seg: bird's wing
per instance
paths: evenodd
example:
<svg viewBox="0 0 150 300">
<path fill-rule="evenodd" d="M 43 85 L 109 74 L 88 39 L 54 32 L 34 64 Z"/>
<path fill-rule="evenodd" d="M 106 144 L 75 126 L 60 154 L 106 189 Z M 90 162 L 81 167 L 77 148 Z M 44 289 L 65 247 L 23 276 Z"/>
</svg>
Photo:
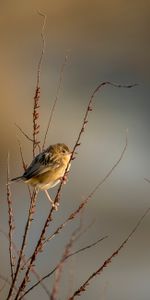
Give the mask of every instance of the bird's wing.
<svg viewBox="0 0 150 300">
<path fill-rule="evenodd" d="M 23 175 L 23 178 L 27 179 L 27 180 L 31 178 L 39 175 L 44 173 L 48 171 L 52 168 L 56 168 L 59 167 L 59 163 L 53 160 L 52 153 L 46 150 L 36 156 Z"/>
</svg>

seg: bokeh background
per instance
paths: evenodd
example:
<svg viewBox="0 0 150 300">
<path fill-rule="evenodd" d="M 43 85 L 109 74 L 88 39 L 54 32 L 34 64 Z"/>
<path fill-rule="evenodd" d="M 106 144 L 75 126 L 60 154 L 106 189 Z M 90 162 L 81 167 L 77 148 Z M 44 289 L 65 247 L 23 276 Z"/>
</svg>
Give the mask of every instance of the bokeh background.
<svg viewBox="0 0 150 300">
<path fill-rule="evenodd" d="M 48 136 L 47 145 L 61 141 L 73 147 L 91 91 L 102 81 L 108 80 L 124 84 L 133 83 L 139 83 L 138 87 L 129 90 L 107 87 L 96 96 L 94 103 L 94 109 L 89 118 L 89 123 L 83 138 L 77 159 L 73 162 L 68 184 L 64 187 L 60 209 L 55 217 L 55 222 L 50 226 L 49 233 L 67 216 L 105 175 L 119 157 L 125 142 L 125 131 L 128 127 L 128 146 L 125 156 L 113 174 L 95 195 L 86 208 L 84 218 L 85 226 L 94 220 L 94 224 L 89 230 L 76 244 L 74 250 L 94 241 L 99 237 L 108 234 L 109 238 L 100 245 L 81 254 L 69 261 L 64 271 L 60 294 L 58 299 L 67 299 L 68 294 L 81 284 L 112 252 L 126 236 L 133 227 L 138 219 L 150 204 L 150 184 L 144 181 L 144 177 L 150 178 L 150 124 L 149 120 L 150 110 L 149 90 L 150 46 L 149 32 L 150 24 L 150 1 L 95 0 L 27 1 L 0 1 L 0 51 L 0 99 L 1 103 L 0 118 L 0 164 L 1 168 L 0 183 L 1 190 L 0 205 L 0 228 L 8 232 L 8 221 L 6 197 L 6 168 L 7 152 L 10 151 L 11 163 L 11 177 L 17 176 L 23 171 L 16 137 L 18 133 L 22 144 L 24 156 L 28 164 L 32 158 L 32 146 L 15 128 L 14 123 L 19 124 L 29 135 L 32 130 L 32 108 L 36 77 L 36 71 L 41 45 L 40 33 L 41 29 L 41 19 L 35 10 L 39 9 L 47 14 L 46 39 L 46 50 L 42 67 L 41 78 L 41 139 L 42 139 L 52 104 L 56 94 L 59 72 L 67 50 L 70 52 L 68 63 L 64 73 L 63 85 L 54 117 Z M 139 229 L 120 254 L 104 272 L 92 282 L 87 291 L 81 297 L 82 299 L 121 300 L 127 299 L 148 300 L 150 292 L 149 280 L 150 276 L 150 216 L 147 216 Z M 58 261 L 71 232 L 75 226 L 75 222 L 70 225 L 46 247 L 45 252 L 39 256 L 37 267 L 40 275 L 47 273 Z M 26 186 L 20 183 L 12 185 L 12 195 L 14 204 L 16 229 L 14 239 L 17 246 L 21 244 L 29 202 Z M 36 214 L 29 238 L 30 245 L 25 254 L 30 255 L 49 209 L 49 204 L 45 195 L 40 194 Z M 8 243 L 1 232 L 0 237 L 0 274 L 8 277 L 10 273 L 9 266 Z M 40 286 L 31 293 L 26 299 L 47 299 L 47 296 Z M 6 298 L 8 287 L 7 284 L 0 295 L 1 300 Z M 52 277 L 45 282 L 49 290 L 52 285 Z M 50 195 L 56 194 L 54 189 Z"/>
</svg>

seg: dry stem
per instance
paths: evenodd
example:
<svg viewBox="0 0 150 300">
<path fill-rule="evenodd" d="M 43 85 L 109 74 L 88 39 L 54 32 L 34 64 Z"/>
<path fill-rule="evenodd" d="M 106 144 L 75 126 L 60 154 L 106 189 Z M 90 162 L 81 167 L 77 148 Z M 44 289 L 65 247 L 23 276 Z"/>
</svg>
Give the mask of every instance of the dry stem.
<svg viewBox="0 0 150 300">
<path fill-rule="evenodd" d="M 25 249 L 27 238 L 28 233 L 30 225 L 33 219 L 33 215 L 35 212 L 36 199 L 38 194 L 38 190 L 34 190 L 34 192 L 32 194 L 32 198 L 30 202 L 30 206 L 27 221 L 23 237 L 23 239 L 19 255 L 17 264 L 15 273 L 13 278 L 12 285 L 11 285 L 7 299 L 7 300 L 10 299 L 11 296 L 16 282 L 17 280 L 18 275 L 21 268 L 20 269 L 22 258 L 23 260 L 23 254 Z"/>
<path fill-rule="evenodd" d="M 52 220 L 52 214 L 55 208 L 51 207 L 50 211 L 43 228 L 39 239 L 32 255 L 27 269 L 23 280 L 20 286 L 17 294 L 15 300 L 17 300 L 20 292 L 22 292 L 26 286 L 27 283 L 29 278 L 29 274 L 33 264 L 34 263 L 39 252 L 43 250 L 43 246 L 45 242 L 45 233 L 47 228 Z M 77 147 L 80 145 L 80 140 L 83 133 L 86 125 L 88 121 L 88 115 L 91 110 L 92 112 L 92 105 L 94 97 L 101 88 L 103 86 L 107 85 L 111 85 L 115 87 L 131 88 L 131 87 L 135 86 L 135 84 L 131 85 L 124 85 L 116 84 L 109 82 L 102 82 L 94 91 L 91 96 L 86 110 L 79 134 L 75 143 L 70 160 L 74 158 L 73 156 Z M 86 204 L 91 197 L 92 199 L 92 197 L 97 190 L 105 181 L 111 174 L 118 164 L 122 158 L 127 147 L 127 136 L 126 138 L 126 144 L 121 155 L 119 159 L 116 163 L 101 182 L 97 185 L 89 195 L 80 205 L 76 211 L 72 213 L 66 221 L 61 225 L 57 231 L 57 233 L 65 226 L 68 221 L 72 220 L 82 209 Z M 54 204 L 58 203 L 60 198 L 60 194 L 62 187 L 63 181 L 61 181 L 57 192 L 54 200 Z M 68 167 L 69 166 L 67 166 L 65 174 L 66 174 Z"/>
<path fill-rule="evenodd" d="M 64 177 L 64 179 L 67 172 L 70 161 L 75 159 L 74 155 L 77 147 L 79 147 L 81 144 L 80 140 L 83 133 L 88 122 L 88 118 L 89 112 L 90 112 L 94 109 L 92 107 L 94 98 L 96 95 L 101 89 L 103 87 L 107 85 L 110 85 L 114 87 L 121 88 L 131 88 L 135 86 L 137 86 L 137 84 L 133 84 L 127 85 L 118 84 L 107 81 L 105 82 L 103 82 L 98 85 L 91 95 L 91 96 L 88 103 L 84 116 L 79 133 L 74 146 L 72 152 L 71 156 L 65 171 Z M 57 204 L 60 200 L 60 195 L 63 184 L 63 179 L 60 184 L 56 195 L 54 200 L 54 204 L 58 205 Z M 53 207 L 52 209 L 49 216 L 51 217 L 52 213 L 54 209 Z"/>
<path fill-rule="evenodd" d="M 40 125 L 38 124 L 39 116 L 39 112 L 38 110 L 40 106 L 39 104 L 40 96 L 40 76 L 41 66 L 45 49 L 45 42 L 44 33 L 46 21 L 46 15 L 43 14 L 39 12 L 40 15 L 44 18 L 42 26 L 41 34 L 42 40 L 42 49 L 37 69 L 37 77 L 35 93 L 34 97 L 33 112 L 33 157 L 35 156 L 35 152 L 37 145 L 40 147 L 40 143 L 37 139 L 37 137 L 39 133 L 39 129 Z M 15 273 L 13 279 L 8 295 L 7 300 L 11 298 L 12 293 L 19 273 L 24 250 L 25 248 L 27 237 L 32 218 L 35 211 L 36 200 L 38 192 L 37 190 L 33 192 L 32 197 L 31 194 L 30 190 L 29 188 L 30 200 L 30 206 L 28 214 L 27 222 L 25 228 L 25 230 L 18 260 Z M 23 164 L 24 169 L 26 167 L 25 166 L 22 154 L 21 143 L 20 145 L 20 151 Z M 17 126 L 24 135 L 30 140 L 30 139 L 19 126 Z"/>
<path fill-rule="evenodd" d="M 68 243 L 66 244 L 65 249 L 59 264 L 58 269 L 57 269 L 55 274 L 55 278 L 52 290 L 50 297 L 50 300 L 56 300 L 57 298 L 59 288 L 60 284 L 61 277 L 65 261 L 67 256 L 68 256 L 75 241 L 80 237 L 81 231 L 83 224 L 83 211 L 81 211 L 81 213 L 79 225 L 72 233 Z"/>
<path fill-rule="evenodd" d="M 22 134 L 23 135 L 31 142 L 33 143 L 33 139 L 30 137 L 29 136 L 29 135 L 25 133 L 25 132 L 19 125 L 15 123 L 15 125 L 19 130 Z"/>
<path fill-rule="evenodd" d="M 45 40 L 44 33 L 46 22 L 46 15 L 45 15 L 40 12 L 39 11 L 39 16 L 40 14 L 43 18 L 43 21 L 41 33 L 42 43 L 42 48 L 40 58 L 38 63 L 37 72 L 37 79 L 35 91 L 33 109 L 33 157 L 35 157 L 35 153 L 37 145 L 41 146 L 40 145 L 40 141 L 38 139 L 39 131 L 40 127 L 39 120 L 39 116 L 40 98 L 40 78 L 41 66 L 43 58 L 43 57 L 45 50 Z"/>
<path fill-rule="evenodd" d="M 46 229 L 44 227 L 40 238 L 36 247 L 36 249 L 30 259 L 29 265 L 23 282 L 22 283 L 22 287 L 24 283 L 26 286 L 26 275 L 27 277 L 39 251 L 41 250 L 44 244 L 48 241 L 49 241 L 65 227 L 69 221 L 73 220 L 85 206 L 88 202 L 93 196 L 98 189 L 106 180 L 112 173 L 122 159 L 127 147 L 127 135 L 125 145 L 121 154 L 119 158 L 116 163 L 115 163 L 111 169 L 106 175 L 95 187 L 88 196 L 84 199 L 76 210 L 72 213 L 69 216 L 56 230 L 49 238 L 45 240 L 44 237 L 43 231 Z M 16 300 L 18 298 L 14 299 Z M 19 292 L 18 295 L 19 297 Z"/>
<path fill-rule="evenodd" d="M 31 271 L 39 282 L 40 278 L 41 280 L 41 276 L 38 273 L 33 267 L 31 270 Z M 50 293 L 47 288 L 43 282 L 41 282 L 41 286 L 48 296 L 50 296 Z M 15 255 L 19 255 L 19 251 L 16 246 L 16 245 L 13 241 L 12 239 L 12 247 L 14 251 L 17 254 Z M 0 232 L 5 236 L 8 241 L 9 241 L 9 235 L 1 228 L 0 227 Z M 25 265 L 26 263 L 26 259 L 24 255 L 23 254 L 22 260 L 24 263 Z M 9 284 L 10 285 L 11 285 L 10 281 Z M 16 290 L 17 292 L 17 287 Z M 0 277 L 1 279 L 1 275 Z"/>
<path fill-rule="evenodd" d="M 22 150 L 22 146 L 20 141 L 18 137 L 17 138 L 17 139 L 19 147 L 20 154 L 23 167 L 24 171 L 26 170 L 27 166 L 24 159 Z M 40 280 L 40 276 L 36 270 L 32 267 L 31 271 L 35 276 L 37 280 Z M 47 288 L 43 283 L 42 281 L 41 284 L 41 285 L 44 290 L 49 297 L 50 295 L 50 294 Z M 13 242 L 13 247 L 16 253 L 19 254 L 19 252 L 16 247 L 14 243 Z M 22 260 L 24 264 L 25 266 L 27 262 L 27 261 L 24 256 L 22 256 Z M 32 199 L 32 195 L 29 187 L 28 185 L 28 190 L 31 201 Z M 7 236 L 4 231 L 0 230 L 3 234 L 7 237 Z M 22 266 L 21 268 L 23 268 Z"/>
<path fill-rule="evenodd" d="M 6 283 L 9 285 L 11 285 L 11 281 L 7 278 L 1 274 L 0 275 L 0 279 L 1 279 Z M 17 291 L 17 287 L 15 285 L 14 289 Z M 25 300 L 25 298 L 23 299 Z"/>
<path fill-rule="evenodd" d="M 63 259 L 66 260 L 71 257 L 84 251 L 87 249 L 89 249 L 94 246 L 98 244 L 102 241 L 106 239 L 107 238 L 109 237 L 107 236 L 105 236 L 99 239 L 95 242 L 86 246 L 75 251 L 65 256 Z M 60 263 L 61 263 L 63 262 L 59 262 L 53 270 L 48 273 L 48 274 L 41 278 L 41 280 L 36 283 L 32 286 L 20 297 L 19 296 L 19 300 L 20 300 L 27 294 L 37 286 L 42 282 L 40 281 L 42 281 L 48 278 L 60 267 Z"/>
<path fill-rule="evenodd" d="M 68 57 L 68 56 L 66 53 L 65 59 L 62 65 L 60 70 L 60 74 L 58 82 L 58 88 L 57 86 L 56 96 L 54 100 L 53 105 L 51 109 L 46 130 L 44 137 L 43 146 L 42 145 L 42 149 L 43 151 L 46 143 L 47 136 L 52 120 L 55 110 L 57 102 L 58 102 L 60 92 L 63 80 L 63 76 L 65 67 L 67 63 Z"/>
<path fill-rule="evenodd" d="M 113 166 L 108 172 L 102 180 L 100 181 L 80 204 L 76 210 L 72 213 L 69 216 L 55 231 L 54 233 L 50 235 L 47 239 L 43 241 L 43 245 L 44 244 L 54 238 L 56 234 L 57 234 L 66 226 L 68 222 L 74 219 L 86 205 L 91 198 L 93 197 L 96 192 L 102 185 L 113 172 L 118 165 L 122 159 L 127 148 L 128 143 L 127 136 L 126 134 L 126 140 L 125 145 L 121 154 L 119 158 Z"/>
<path fill-rule="evenodd" d="M 21 160 L 24 171 L 26 171 L 27 167 L 27 166 L 24 159 L 23 155 L 22 146 L 19 138 L 17 135 L 18 146 L 19 144 L 19 150 L 21 158 Z"/>
<path fill-rule="evenodd" d="M 111 255 L 111 256 L 107 258 L 104 262 L 95 272 L 91 274 L 87 280 L 80 286 L 68 300 L 73 300 L 76 296 L 80 296 L 85 291 L 87 287 L 90 283 L 93 278 L 95 278 L 95 276 L 100 274 L 101 272 L 102 274 L 103 269 L 108 266 L 108 265 L 115 256 L 117 256 L 122 249 L 128 241 L 134 234 L 140 225 L 143 220 L 150 211 L 150 209 L 149 207 L 146 211 L 138 221 L 135 226 L 124 241 L 121 244 Z"/>
<path fill-rule="evenodd" d="M 14 260 L 12 246 L 12 234 L 15 227 L 14 224 L 13 210 L 12 206 L 12 202 L 10 186 L 10 178 L 9 161 L 9 154 L 8 152 L 7 165 L 7 196 L 8 210 L 8 214 L 9 220 L 8 218 L 9 228 L 9 234 L 8 232 L 9 238 L 9 256 L 10 260 L 11 274 L 12 281 L 13 281 L 14 273 Z"/>
</svg>

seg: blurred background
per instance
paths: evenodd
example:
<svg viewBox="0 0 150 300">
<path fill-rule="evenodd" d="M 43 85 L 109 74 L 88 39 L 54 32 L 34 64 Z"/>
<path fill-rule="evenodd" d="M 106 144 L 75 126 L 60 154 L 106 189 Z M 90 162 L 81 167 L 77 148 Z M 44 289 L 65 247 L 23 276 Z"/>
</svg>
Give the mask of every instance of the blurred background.
<svg viewBox="0 0 150 300">
<path fill-rule="evenodd" d="M 150 178 L 150 124 L 149 120 L 150 110 L 149 89 L 150 47 L 149 31 L 150 25 L 150 2 L 146 0 L 142 1 L 100 0 L 70 0 L 15 1 L 1 1 L 0 6 L 1 15 L 0 20 L 1 52 L 0 59 L 0 97 L 1 101 L 0 120 L 0 136 L 1 140 L 0 155 L 0 164 L 1 168 L 0 183 L 1 192 L 0 203 L 0 229 L 8 232 L 8 220 L 6 196 L 6 170 L 7 152 L 10 152 L 11 178 L 19 175 L 23 172 L 17 141 L 17 134 L 21 141 L 25 161 L 29 164 L 32 159 L 32 144 L 23 137 L 13 124 L 18 123 L 30 136 L 32 132 L 32 109 L 36 78 L 37 63 L 39 58 L 41 47 L 41 18 L 37 13 L 37 9 L 47 14 L 46 37 L 46 49 L 42 66 L 41 77 L 41 106 L 40 110 L 41 134 L 42 141 L 51 107 L 56 94 L 60 69 L 67 51 L 69 49 L 69 59 L 64 72 L 63 85 L 55 112 L 53 122 L 48 134 L 47 145 L 62 141 L 72 148 L 76 139 L 91 92 L 101 82 L 107 80 L 122 84 L 139 83 L 139 86 L 132 89 L 121 89 L 106 87 L 95 97 L 93 111 L 89 117 L 89 122 L 82 139 L 82 144 L 79 149 L 77 159 L 73 162 L 68 183 L 63 189 L 61 205 L 49 229 L 49 234 L 78 206 L 80 202 L 106 174 L 119 157 L 125 143 L 125 131 L 128 127 L 128 147 L 124 157 L 117 168 L 89 203 L 84 214 L 84 226 L 94 221 L 93 225 L 75 245 L 74 250 L 82 247 L 102 236 L 108 234 L 109 238 L 99 245 L 69 260 L 63 273 L 59 299 L 65 299 L 115 250 L 131 230 L 139 218 L 150 205 L 150 184 L 144 181 L 144 177 Z M 149 237 L 150 227 L 150 216 L 147 216 L 141 226 L 119 255 L 112 262 L 91 284 L 81 298 L 88 300 L 92 299 L 111 300 L 127 299 L 148 300 L 150 292 L 150 241 Z M 51 242 L 47 246 L 44 253 L 40 254 L 36 267 L 40 275 L 44 275 L 55 266 L 59 259 L 70 234 L 78 222 L 72 222 Z M 27 189 L 21 182 L 12 185 L 12 195 L 16 228 L 14 236 L 14 240 L 18 248 L 20 247 L 29 204 Z M 29 237 L 30 244 L 25 253 L 30 255 L 49 210 L 49 203 L 44 195 L 40 193 L 38 200 L 36 213 Z M 10 273 L 8 247 L 8 240 L 0 232 L 0 274 L 8 278 Z M 47 295 L 40 286 L 28 295 L 26 299 L 47 299 Z M 1 300 L 6 299 L 8 287 L 7 284 L 0 295 Z M 52 277 L 44 282 L 50 291 L 53 281 Z M 55 195 L 57 188 L 50 191 L 51 196 Z M 4 285 L 1 279 L 0 284 Z"/>
</svg>

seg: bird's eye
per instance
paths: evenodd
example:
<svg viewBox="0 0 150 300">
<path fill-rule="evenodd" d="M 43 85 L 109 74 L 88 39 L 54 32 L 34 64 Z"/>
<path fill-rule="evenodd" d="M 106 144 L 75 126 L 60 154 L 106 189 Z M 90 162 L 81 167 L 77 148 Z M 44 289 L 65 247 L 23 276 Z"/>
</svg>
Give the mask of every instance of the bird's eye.
<svg viewBox="0 0 150 300">
<path fill-rule="evenodd" d="M 62 150 L 62 151 L 65 155 L 66 151 L 66 150 Z"/>
</svg>

